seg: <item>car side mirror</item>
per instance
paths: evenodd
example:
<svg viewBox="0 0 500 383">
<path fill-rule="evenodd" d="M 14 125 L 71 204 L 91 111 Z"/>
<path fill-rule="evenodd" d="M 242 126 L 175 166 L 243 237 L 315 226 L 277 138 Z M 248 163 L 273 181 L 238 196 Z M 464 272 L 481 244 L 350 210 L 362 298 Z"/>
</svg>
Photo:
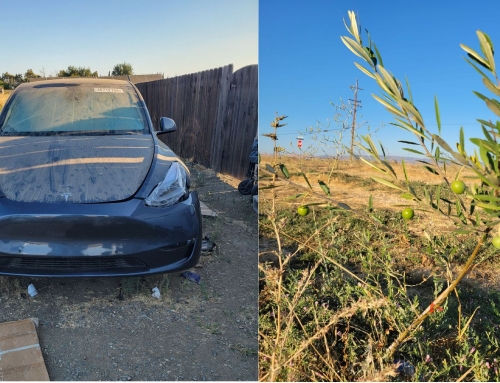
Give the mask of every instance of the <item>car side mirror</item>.
<svg viewBox="0 0 500 383">
<path fill-rule="evenodd" d="M 176 124 L 175 124 L 174 120 L 171 119 L 166 117 L 161 117 L 160 120 L 160 131 L 157 131 L 156 134 L 161 134 L 173 132 L 177 130 Z"/>
</svg>

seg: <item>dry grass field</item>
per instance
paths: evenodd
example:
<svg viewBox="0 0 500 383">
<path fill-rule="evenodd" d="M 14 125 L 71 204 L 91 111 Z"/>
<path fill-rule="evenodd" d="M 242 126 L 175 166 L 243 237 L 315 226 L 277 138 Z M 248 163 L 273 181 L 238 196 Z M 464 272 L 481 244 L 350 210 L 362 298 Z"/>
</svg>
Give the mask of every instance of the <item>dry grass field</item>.
<svg viewBox="0 0 500 383">
<path fill-rule="evenodd" d="M 500 269 L 498 252 L 489 241 L 481 246 L 478 257 L 461 282 L 434 312 L 432 304 L 462 271 L 477 242 L 477 234 L 457 234 L 456 220 L 416 202 L 400 197 L 401 192 L 375 181 L 372 176 L 391 179 L 361 161 L 343 161 L 336 163 L 327 159 L 302 159 L 284 156 L 277 161 L 286 165 L 289 179 L 277 168 L 275 185 L 265 164 L 274 164 L 274 158 L 265 155 L 261 157 L 259 186 L 260 334 L 260 380 L 363 381 L 404 381 L 499 380 L 498 368 L 500 332 Z M 441 199 L 452 200 L 454 195 L 443 179 L 424 169 L 421 163 L 406 163 L 410 184 L 420 197 L 429 189 L 432 200 L 435 187 L 442 184 Z M 418 324 L 394 347 L 396 342 L 425 310 L 430 311 L 425 320 Z M 460 177 L 470 189 L 477 181 L 471 172 L 461 171 Z M 412 220 L 402 219 L 401 212 L 404 207 L 413 207 L 416 215 Z M 451 164 L 447 169 L 447 179 L 452 182 L 461 168 Z M 405 180 L 401 164 L 393 161 L 392 165 L 400 180 Z M 297 214 L 297 207 L 309 204 L 310 212 L 306 217 Z M 329 198 L 317 182 L 323 181 L 331 191 Z"/>
</svg>

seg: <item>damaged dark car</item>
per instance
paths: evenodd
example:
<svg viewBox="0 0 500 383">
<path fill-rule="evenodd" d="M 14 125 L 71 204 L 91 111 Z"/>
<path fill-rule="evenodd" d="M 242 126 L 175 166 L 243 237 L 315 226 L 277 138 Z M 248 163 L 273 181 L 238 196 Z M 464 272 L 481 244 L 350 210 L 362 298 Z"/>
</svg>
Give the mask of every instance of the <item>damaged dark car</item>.
<svg viewBox="0 0 500 383">
<path fill-rule="evenodd" d="M 22 84 L 13 92 L 0 114 L 0 275 L 59 277 L 137 276 L 185 270 L 196 265 L 200 256 L 202 229 L 200 206 L 197 193 L 190 190 L 189 171 L 181 160 L 156 136 L 177 130 L 174 120 L 160 117 L 159 130 L 155 131 L 143 99 L 136 87 L 128 81 L 94 79 L 59 79 Z"/>
</svg>

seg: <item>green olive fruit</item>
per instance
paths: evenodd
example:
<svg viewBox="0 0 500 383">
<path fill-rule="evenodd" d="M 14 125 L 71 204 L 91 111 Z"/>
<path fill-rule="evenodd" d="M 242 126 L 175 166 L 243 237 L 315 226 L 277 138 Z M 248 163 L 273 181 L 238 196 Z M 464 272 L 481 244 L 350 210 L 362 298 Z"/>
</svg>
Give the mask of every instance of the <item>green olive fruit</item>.
<svg viewBox="0 0 500 383">
<path fill-rule="evenodd" d="M 466 186 L 464 182 L 460 180 L 456 180 L 451 183 L 451 188 L 454 193 L 459 194 L 463 194 L 466 188 Z"/>
<path fill-rule="evenodd" d="M 305 216 L 309 214 L 310 210 L 308 206 L 299 206 L 297 210 L 298 214 L 302 216 Z"/>
<path fill-rule="evenodd" d="M 495 248 L 500 249 L 500 236 L 494 236 L 492 239 L 492 243 Z"/>
<path fill-rule="evenodd" d="M 406 208 L 402 210 L 402 217 L 409 220 L 413 218 L 414 216 L 414 210 L 411 208 Z"/>
</svg>

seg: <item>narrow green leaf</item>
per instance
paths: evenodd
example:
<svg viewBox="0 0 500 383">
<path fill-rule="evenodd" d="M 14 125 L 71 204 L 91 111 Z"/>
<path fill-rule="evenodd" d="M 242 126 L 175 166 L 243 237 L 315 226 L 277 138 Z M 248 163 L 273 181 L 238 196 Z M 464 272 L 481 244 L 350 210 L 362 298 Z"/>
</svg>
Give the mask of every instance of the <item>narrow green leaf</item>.
<svg viewBox="0 0 500 383">
<path fill-rule="evenodd" d="M 494 84 L 486 77 L 483 77 L 482 81 L 487 88 L 496 95 L 499 96 L 500 96 L 500 88 L 499 88 Z"/>
<path fill-rule="evenodd" d="M 396 189 L 403 191 L 403 189 L 402 188 L 387 180 L 379 177 L 372 176 L 371 178 L 376 181 L 382 184 L 390 187 Z"/>
<path fill-rule="evenodd" d="M 266 163 L 266 170 L 274 174 L 276 174 L 276 172 L 274 168 L 269 164 Z"/>
<path fill-rule="evenodd" d="M 497 145 L 495 141 L 492 142 L 484 140 L 477 138 L 470 138 L 470 141 L 476 145 L 476 146 L 481 147 L 481 146 L 491 152 L 496 152 L 498 148 L 498 143 Z"/>
<path fill-rule="evenodd" d="M 406 165 L 404 159 L 402 159 L 402 165 L 403 171 L 405 178 L 405 179 L 407 186 L 409 182 L 407 173 L 406 169 Z"/>
<path fill-rule="evenodd" d="M 394 99 L 395 95 L 393 94 L 388 86 L 385 82 L 381 75 L 378 73 L 376 72 L 374 73 L 375 79 L 379 87 L 391 97 Z"/>
<path fill-rule="evenodd" d="M 484 120 L 480 119 L 477 119 L 477 121 L 481 124 L 489 127 L 493 129 L 496 129 L 497 128 L 496 125 L 495 125 L 489 121 Z"/>
<path fill-rule="evenodd" d="M 283 164 L 281 164 L 279 165 L 282 172 L 287 179 L 289 179 L 290 178 L 289 173 L 285 165 Z"/>
<path fill-rule="evenodd" d="M 418 200 L 420 200 L 420 199 L 417 195 L 413 187 L 409 184 L 407 186 L 410 193 Z"/>
<path fill-rule="evenodd" d="M 439 175 L 439 173 L 434 169 L 429 166 L 424 166 L 425 169 L 432 173 L 436 175 Z"/>
<path fill-rule="evenodd" d="M 454 152 L 451 152 L 452 156 L 461 164 L 466 166 L 470 166 L 470 165 L 466 158 L 458 153 Z"/>
<path fill-rule="evenodd" d="M 476 91 L 473 91 L 474 94 L 478 97 L 484 101 L 488 101 L 490 99 L 484 95 L 483 94 Z"/>
<path fill-rule="evenodd" d="M 457 199 L 455 206 L 456 204 L 457 215 L 462 222 L 462 223 L 466 224 L 467 222 L 462 209 L 459 201 Z"/>
<path fill-rule="evenodd" d="M 482 124 L 482 127 L 483 133 L 486 138 L 491 144 L 496 145 L 496 142 L 485 127 Z"/>
<path fill-rule="evenodd" d="M 432 138 L 436 140 L 441 147 L 448 152 L 451 153 L 453 152 L 452 148 L 439 136 L 434 134 L 433 133 Z"/>
<path fill-rule="evenodd" d="M 325 184 L 322 180 L 318 180 L 318 182 L 320 186 L 325 193 L 326 195 L 330 196 L 330 190 L 328 186 L 328 185 Z"/>
<path fill-rule="evenodd" d="M 381 142 L 379 140 L 379 145 L 382 151 L 382 153 L 384 158 L 384 160 L 386 156 L 385 151 Z"/>
<path fill-rule="evenodd" d="M 430 166 L 435 166 L 435 165 L 427 161 L 421 160 L 415 160 L 418 162 L 423 163 Z"/>
<path fill-rule="evenodd" d="M 459 138 L 460 148 L 461 150 L 458 152 L 465 157 L 466 157 L 465 149 L 464 138 L 464 134 L 463 127 L 461 127 L 460 130 Z"/>
<path fill-rule="evenodd" d="M 410 200 L 414 200 L 415 198 L 414 196 L 408 193 L 403 193 L 399 195 L 401 196 L 399 197 Z"/>
<path fill-rule="evenodd" d="M 354 35 L 352 31 L 350 26 L 348 26 L 344 18 L 343 20 L 344 24 L 346 28 L 351 35 Z"/>
<path fill-rule="evenodd" d="M 377 222 L 382 225 L 384 224 L 382 220 L 374 215 L 375 214 L 371 214 L 370 217 L 371 218 Z"/>
<path fill-rule="evenodd" d="M 393 168 L 388 161 L 382 160 L 384 161 L 381 161 L 382 164 L 386 166 L 386 167 L 392 174 L 395 179 L 397 179 L 397 176 Z"/>
<path fill-rule="evenodd" d="M 439 109 L 437 96 L 435 96 L 435 108 L 436 118 L 438 130 L 438 134 L 441 134 L 441 121 Z"/>
<path fill-rule="evenodd" d="M 431 196 L 427 187 L 424 187 L 424 196 L 430 206 L 432 203 L 432 201 Z"/>
<path fill-rule="evenodd" d="M 493 56 L 492 47 L 490 43 L 483 33 L 479 30 L 476 32 L 479 40 L 481 49 L 490 68 L 490 69 L 494 75 L 495 72 L 495 62 Z"/>
<path fill-rule="evenodd" d="M 304 196 L 305 195 L 307 194 L 305 193 L 300 193 L 300 194 L 293 196 L 287 198 L 287 200 L 291 200 L 300 198 Z"/>
<path fill-rule="evenodd" d="M 377 170 L 381 172 L 386 173 L 386 170 L 381 168 L 380 168 L 373 164 L 361 157 L 360 156 L 360 160 Z"/>
<path fill-rule="evenodd" d="M 488 63 L 479 55 L 476 51 L 469 47 L 464 44 L 460 44 L 460 47 L 470 55 L 469 57 L 471 57 L 481 64 L 489 69 Z"/>
<path fill-rule="evenodd" d="M 402 140 L 398 140 L 398 142 L 408 144 L 415 145 L 419 146 L 421 144 L 413 142 L 409 141 Z"/>
<path fill-rule="evenodd" d="M 407 123 L 406 122 L 396 118 L 396 121 L 398 121 L 398 123 L 389 123 L 392 125 L 397 126 L 403 129 L 413 133 L 421 138 L 428 138 L 423 133 L 416 129 L 411 125 Z"/>
<path fill-rule="evenodd" d="M 337 206 L 344 210 L 352 210 L 352 208 L 348 205 L 344 203 L 338 203 Z"/>
<path fill-rule="evenodd" d="M 490 195 L 477 194 L 472 197 L 476 200 L 483 201 L 487 201 L 500 204 L 500 197 L 497 197 Z"/>
<path fill-rule="evenodd" d="M 382 65 L 383 67 L 383 63 L 382 58 L 375 44 L 372 41 L 373 48 L 375 52 L 379 65 Z"/>
<path fill-rule="evenodd" d="M 484 145 L 480 145 L 479 149 L 480 153 L 481 159 L 486 167 L 486 170 L 488 170 L 488 165 L 490 165 L 490 169 L 492 169 L 492 167 L 490 163 L 490 159 L 489 154 L 487 150 Z"/>
<path fill-rule="evenodd" d="M 347 48 L 351 50 L 354 54 L 363 59 L 367 62 L 371 62 L 371 60 L 369 56 L 365 50 L 359 46 L 359 44 L 354 40 L 348 37 L 342 35 L 341 39 L 343 43 L 347 46 Z"/>
<path fill-rule="evenodd" d="M 498 116 L 500 116 L 500 107 L 498 102 L 495 102 L 495 100 L 488 100 L 487 99 L 486 104 L 490 110 Z"/>
<path fill-rule="evenodd" d="M 374 98 L 388 109 L 388 111 L 397 116 L 405 118 L 406 117 L 404 113 L 403 113 L 398 109 L 381 98 L 377 96 L 374 94 L 372 94 L 373 99 Z"/>
<path fill-rule="evenodd" d="M 434 159 L 435 157 L 436 162 L 439 162 L 441 158 L 440 155 L 440 148 L 441 147 L 437 146 L 435 152 Z"/>
<path fill-rule="evenodd" d="M 324 202 L 318 202 L 314 203 L 309 203 L 302 205 L 305 206 L 315 206 L 326 205 L 326 203 Z"/>
<path fill-rule="evenodd" d="M 408 79 L 405 75 L 405 80 L 407 88 L 408 94 L 408 99 L 412 104 L 413 102 L 413 100 L 410 84 Z"/>
<path fill-rule="evenodd" d="M 268 185 L 266 186 L 259 186 L 259 190 L 273 189 L 276 188 L 283 186 L 281 185 Z"/>
<path fill-rule="evenodd" d="M 413 105 L 406 101 L 402 100 L 398 100 L 398 104 L 406 111 L 411 114 L 412 119 L 418 124 L 421 126 L 425 126 L 422 117 L 415 107 Z"/>
<path fill-rule="evenodd" d="M 393 77 L 383 66 L 379 65 L 377 69 L 382 75 L 385 82 L 391 91 L 392 94 L 397 95 L 399 94 L 399 89 Z"/>
<path fill-rule="evenodd" d="M 348 11 L 348 15 L 350 20 L 351 26 L 351 32 L 358 42 L 361 43 L 361 39 L 359 33 L 359 28 L 357 22 L 356 15 L 354 11 Z"/>
<path fill-rule="evenodd" d="M 313 190 L 311 185 L 305 173 L 301 171 L 300 173 L 306 181 L 310 189 Z"/>
<path fill-rule="evenodd" d="M 464 57 L 463 57 L 466 62 L 468 63 L 478 72 L 484 77 L 488 77 L 487 76 L 482 70 L 477 67 L 475 63 L 468 59 Z"/>
<path fill-rule="evenodd" d="M 369 135 L 365 135 L 367 136 L 362 136 L 362 137 L 368 144 L 372 152 L 372 156 L 378 160 L 379 161 L 380 161 L 380 157 L 378 152 L 374 144 Z"/>
<path fill-rule="evenodd" d="M 492 182 L 481 173 L 483 172 L 478 171 L 476 168 L 472 167 L 472 169 L 481 180 L 486 184 L 492 187 L 495 187 L 495 184 Z"/>
<path fill-rule="evenodd" d="M 370 195 L 368 203 L 368 209 L 370 213 L 373 211 L 373 199 L 372 195 Z"/>
<path fill-rule="evenodd" d="M 403 150 L 413 153 L 425 156 L 426 155 L 422 152 L 409 148 L 402 148 Z"/>
<path fill-rule="evenodd" d="M 493 210 L 500 210 L 500 206 L 498 205 L 490 204 L 480 203 L 476 203 L 476 206 L 486 209 Z"/>
<path fill-rule="evenodd" d="M 372 78 L 373 79 L 375 79 L 375 76 L 368 70 L 361 65 L 356 62 L 354 62 L 355 66 L 366 75 Z"/>
<path fill-rule="evenodd" d="M 483 32 L 482 33 L 487 40 L 489 44 L 491 47 L 491 49 L 494 56 L 494 46 L 492 41 L 488 34 L 487 34 Z"/>
</svg>

